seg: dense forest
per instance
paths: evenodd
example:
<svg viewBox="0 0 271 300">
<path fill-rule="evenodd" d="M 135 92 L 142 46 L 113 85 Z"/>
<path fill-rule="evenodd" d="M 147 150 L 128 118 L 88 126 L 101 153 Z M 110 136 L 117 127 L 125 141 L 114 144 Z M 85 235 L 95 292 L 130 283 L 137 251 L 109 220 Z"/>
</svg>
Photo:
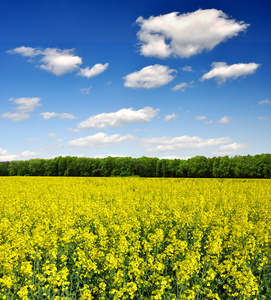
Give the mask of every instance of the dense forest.
<svg viewBox="0 0 271 300">
<path fill-rule="evenodd" d="M 271 154 L 252 155 L 228 157 L 228 156 L 208 158 L 201 156 L 197 156 L 186 160 L 174 159 L 162 159 L 146 157 L 137 158 L 125 157 L 90 158 L 62 156 L 51 159 L 33 159 L 22 161 L 0 162 L 0 176 L 80 176 L 89 177 L 129 176 L 152 177 L 180 177 L 211 178 L 271 178 Z"/>
</svg>

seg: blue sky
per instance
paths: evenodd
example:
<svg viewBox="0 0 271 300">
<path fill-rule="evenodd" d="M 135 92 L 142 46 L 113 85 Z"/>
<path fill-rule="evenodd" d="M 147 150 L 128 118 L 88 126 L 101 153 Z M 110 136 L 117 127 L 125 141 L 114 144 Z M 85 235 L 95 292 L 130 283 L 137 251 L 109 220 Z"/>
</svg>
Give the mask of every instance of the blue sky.
<svg viewBox="0 0 271 300">
<path fill-rule="evenodd" d="M 122 156 L 140 157 L 144 156 L 164 158 L 185 158 L 201 155 L 208 157 L 271 153 L 271 75 L 271 30 L 270 16 L 271 6 L 268 1 L 211 1 L 185 1 L 167 0 L 131 1 L 49 0 L 45 1 L 23 0 L 1 1 L 0 14 L 1 41 L 0 46 L 0 102 L 0 161 L 36 158 L 50 158 L 62 155 L 93 157 Z"/>
</svg>

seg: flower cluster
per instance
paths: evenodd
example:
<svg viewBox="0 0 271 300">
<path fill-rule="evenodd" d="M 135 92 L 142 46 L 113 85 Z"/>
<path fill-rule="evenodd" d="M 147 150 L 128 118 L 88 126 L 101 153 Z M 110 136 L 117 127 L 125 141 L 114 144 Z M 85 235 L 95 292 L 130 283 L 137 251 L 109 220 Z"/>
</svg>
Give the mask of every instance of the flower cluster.
<svg viewBox="0 0 271 300">
<path fill-rule="evenodd" d="M 271 265 L 271 180 L 209 179 L 90 178 L 16 177 L 3 177 L 0 182 L 0 299 L 17 300 L 53 299 L 58 300 L 90 300 L 94 299 L 109 300 L 159 300 L 246 299 L 250 300 L 271 298 L 270 281 Z"/>
</svg>

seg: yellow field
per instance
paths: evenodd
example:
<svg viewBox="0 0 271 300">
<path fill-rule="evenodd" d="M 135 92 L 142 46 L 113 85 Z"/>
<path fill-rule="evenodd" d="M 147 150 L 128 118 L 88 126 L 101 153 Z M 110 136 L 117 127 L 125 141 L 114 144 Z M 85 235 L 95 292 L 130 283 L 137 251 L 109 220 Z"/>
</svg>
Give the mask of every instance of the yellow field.
<svg viewBox="0 0 271 300">
<path fill-rule="evenodd" d="M 198 299 L 271 299 L 271 180 L 209 179 L 153 179 L 131 178 L 61 178 L 39 177 L 1 177 L 0 185 L 0 299 L 142 299 Z"/>
</svg>

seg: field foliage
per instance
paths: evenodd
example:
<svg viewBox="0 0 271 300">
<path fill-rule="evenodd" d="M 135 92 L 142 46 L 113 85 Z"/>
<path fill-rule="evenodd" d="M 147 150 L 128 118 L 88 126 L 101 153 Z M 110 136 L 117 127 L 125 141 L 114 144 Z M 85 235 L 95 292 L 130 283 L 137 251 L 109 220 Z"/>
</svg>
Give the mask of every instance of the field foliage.
<svg viewBox="0 0 271 300">
<path fill-rule="evenodd" d="M 103 299 L 168 300 L 191 299 L 195 300 L 212 299 L 271 299 L 271 180 L 215 179 L 79 178 L 27 177 L 1 177 L 0 185 L 0 299 L 58 299 Z"/>
</svg>

